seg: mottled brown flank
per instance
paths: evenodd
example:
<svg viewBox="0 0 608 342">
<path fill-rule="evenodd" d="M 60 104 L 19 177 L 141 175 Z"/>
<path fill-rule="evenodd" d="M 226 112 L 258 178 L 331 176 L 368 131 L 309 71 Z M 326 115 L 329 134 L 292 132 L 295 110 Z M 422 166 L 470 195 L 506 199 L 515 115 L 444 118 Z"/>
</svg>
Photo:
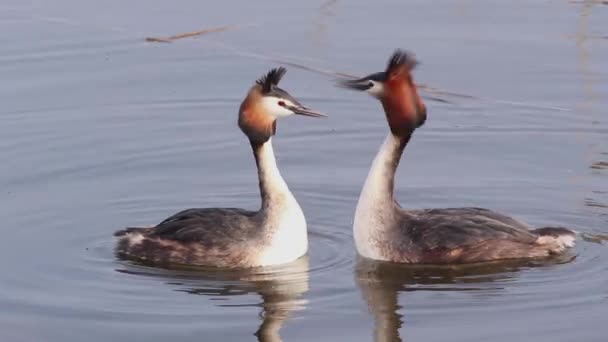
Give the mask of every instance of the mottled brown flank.
<svg viewBox="0 0 608 342">
<path fill-rule="evenodd" d="M 477 245 L 464 247 L 453 249 L 435 249 L 426 251 L 422 251 L 421 258 L 423 263 L 439 264 L 456 263 L 470 263 L 494 260 L 507 259 L 513 259 L 537 257 L 545 257 L 551 255 L 550 251 L 545 248 L 517 242 L 500 240 L 488 240 Z"/>
<path fill-rule="evenodd" d="M 238 123 L 239 127 L 252 143 L 261 144 L 267 141 L 275 134 L 276 128 L 276 122 L 274 118 L 266 113 L 262 107 L 261 102 L 263 96 L 262 91 L 262 86 L 256 83 L 250 90 L 247 96 L 240 105 Z"/>
<path fill-rule="evenodd" d="M 118 256 L 153 264 L 182 264 L 202 266 L 229 267 L 248 267 L 255 266 L 255 258 L 268 242 L 265 235 L 259 231 L 264 225 L 264 212 L 254 212 L 236 208 L 196 208 L 182 211 L 168 218 L 153 228 L 130 228 L 114 233 L 119 239 L 116 250 Z M 129 239 L 132 234 L 141 234 L 144 238 L 140 243 L 131 244 Z"/>
<path fill-rule="evenodd" d="M 226 268 L 231 267 L 250 267 L 253 261 L 250 259 L 252 255 L 249 248 L 236 249 L 206 248 L 202 245 L 198 243 L 183 243 L 165 239 L 145 237 L 140 244 L 130 245 L 127 237 L 119 239 L 116 252 L 121 257 L 151 264 L 166 265 L 186 265 L 209 266 Z"/>
<path fill-rule="evenodd" d="M 545 257 L 561 253 L 566 249 L 555 239 L 562 236 L 574 236 L 573 231 L 559 227 L 548 227 L 530 230 L 527 225 L 507 216 L 483 208 L 448 208 L 444 209 L 435 209 L 406 211 L 399 209 L 392 215 L 386 217 L 383 224 L 389 227 L 398 227 L 391 231 L 385 232 L 386 236 L 373 242 L 388 261 L 404 263 L 440 264 L 461 263 L 471 263 L 497 260 Z"/>
</svg>

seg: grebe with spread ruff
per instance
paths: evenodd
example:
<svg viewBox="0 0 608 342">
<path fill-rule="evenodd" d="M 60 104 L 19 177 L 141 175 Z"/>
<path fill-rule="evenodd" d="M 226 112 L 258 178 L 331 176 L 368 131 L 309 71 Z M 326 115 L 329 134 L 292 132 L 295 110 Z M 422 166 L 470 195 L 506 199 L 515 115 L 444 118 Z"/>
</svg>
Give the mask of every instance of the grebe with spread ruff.
<svg viewBox="0 0 608 342">
<path fill-rule="evenodd" d="M 146 262 L 166 264 L 181 264 L 230 268 L 241 268 L 277 265 L 293 261 L 304 255 L 308 248 L 306 220 L 300 207 L 281 175 L 277 166 L 271 140 L 276 130 L 276 120 L 294 114 L 321 118 L 325 115 L 304 106 L 277 85 L 287 70 L 281 67 L 269 71 L 252 86 L 240 106 L 238 124 L 243 133 L 249 138 L 257 166 L 262 207 L 256 212 L 235 208 L 196 208 L 182 211 L 149 228 L 127 228 L 114 233 L 119 238 L 116 251 L 119 256 Z"/>
<path fill-rule="evenodd" d="M 423 125 L 427 116 L 426 107 L 419 95 L 413 81 L 412 72 L 417 62 L 411 54 L 398 49 L 390 59 L 385 71 L 372 74 L 360 79 L 339 81 L 340 86 L 366 92 L 381 101 L 390 130 L 374 160 L 360 195 L 355 214 L 353 229 L 356 248 L 359 254 L 367 258 L 391 262 L 431 264 L 469 263 L 506 259 L 544 257 L 562 253 L 574 245 L 576 233 L 563 227 L 545 227 L 535 229 L 515 219 L 487 209 L 473 207 L 411 210 L 401 208 L 394 197 L 394 176 L 403 152 L 416 129 Z"/>
</svg>

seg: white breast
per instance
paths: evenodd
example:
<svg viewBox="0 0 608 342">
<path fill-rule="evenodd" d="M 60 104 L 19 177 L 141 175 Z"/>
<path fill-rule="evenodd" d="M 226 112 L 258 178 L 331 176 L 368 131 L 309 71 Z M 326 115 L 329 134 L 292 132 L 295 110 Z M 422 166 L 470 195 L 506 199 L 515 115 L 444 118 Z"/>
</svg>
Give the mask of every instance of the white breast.
<svg viewBox="0 0 608 342">
<path fill-rule="evenodd" d="M 297 202 L 293 198 L 279 208 L 273 210 L 271 218 L 268 223 L 273 226 L 270 230 L 274 232 L 269 238 L 269 242 L 262 250 L 259 257 L 259 264 L 268 266 L 287 263 L 295 260 L 302 256 L 306 253 L 308 248 L 307 229 L 306 221 L 303 213 Z"/>
</svg>

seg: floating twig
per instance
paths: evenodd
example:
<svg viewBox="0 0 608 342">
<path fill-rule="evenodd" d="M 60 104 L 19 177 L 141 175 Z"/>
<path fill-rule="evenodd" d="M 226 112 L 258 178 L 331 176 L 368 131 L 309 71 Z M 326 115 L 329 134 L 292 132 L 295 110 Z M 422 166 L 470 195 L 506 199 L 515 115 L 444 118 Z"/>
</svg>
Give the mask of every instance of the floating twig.
<svg viewBox="0 0 608 342">
<path fill-rule="evenodd" d="M 578 4 L 595 4 L 608 5 L 608 1 L 604 0 L 570 0 L 569 3 Z"/>
<path fill-rule="evenodd" d="M 215 41 L 206 41 L 206 43 L 210 43 L 240 56 L 254 58 L 268 61 L 336 78 L 349 78 L 354 79 L 360 77 L 349 73 L 341 72 L 308 65 L 292 60 L 261 54 L 251 51 L 246 50 Z M 423 84 L 416 84 L 417 87 L 423 91 L 433 96 L 424 96 L 429 100 L 446 103 L 452 103 L 441 96 L 456 97 L 472 100 L 487 101 L 493 102 L 499 104 L 548 110 L 565 111 L 569 111 L 572 109 L 554 106 L 547 106 L 511 101 L 497 100 L 485 98 L 480 98 L 476 96 L 444 90 Z M 200 35 L 215 32 L 219 32 L 231 29 L 238 28 L 235 26 L 223 26 L 221 27 L 208 29 L 180 34 L 168 37 L 148 37 L 145 41 L 168 43 L 178 39 Z"/>
<path fill-rule="evenodd" d="M 598 161 L 600 162 L 596 162 L 591 165 L 590 168 L 600 170 L 608 169 L 608 162 L 604 161 Z"/>
<path fill-rule="evenodd" d="M 168 37 L 147 37 L 144 39 L 148 42 L 156 42 L 169 43 L 179 39 L 193 37 L 213 33 L 225 31 L 238 28 L 238 26 L 228 25 L 230 26 L 224 26 L 218 27 L 189 32 L 179 34 Z"/>
</svg>

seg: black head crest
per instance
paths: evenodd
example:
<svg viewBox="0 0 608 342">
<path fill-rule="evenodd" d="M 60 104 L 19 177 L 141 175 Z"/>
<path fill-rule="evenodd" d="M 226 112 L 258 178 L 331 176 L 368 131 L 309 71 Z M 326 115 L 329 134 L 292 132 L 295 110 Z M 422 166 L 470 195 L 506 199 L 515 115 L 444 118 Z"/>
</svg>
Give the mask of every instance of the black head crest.
<svg viewBox="0 0 608 342">
<path fill-rule="evenodd" d="M 393 54 L 389 60 L 387 65 L 386 72 L 387 74 L 391 74 L 399 68 L 403 66 L 410 70 L 414 69 L 418 62 L 412 54 L 401 49 L 397 49 Z"/>
<path fill-rule="evenodd" d="M 274 86 L 278 85 L 281 79 L 287 71 L 284 67 L 275 68 L 271 69 L 268 73 L 260 78 L 255 82 L 261 86 L 262 86 L 262 92 L 267 93 L 272 90 Z"/>
</svg>

